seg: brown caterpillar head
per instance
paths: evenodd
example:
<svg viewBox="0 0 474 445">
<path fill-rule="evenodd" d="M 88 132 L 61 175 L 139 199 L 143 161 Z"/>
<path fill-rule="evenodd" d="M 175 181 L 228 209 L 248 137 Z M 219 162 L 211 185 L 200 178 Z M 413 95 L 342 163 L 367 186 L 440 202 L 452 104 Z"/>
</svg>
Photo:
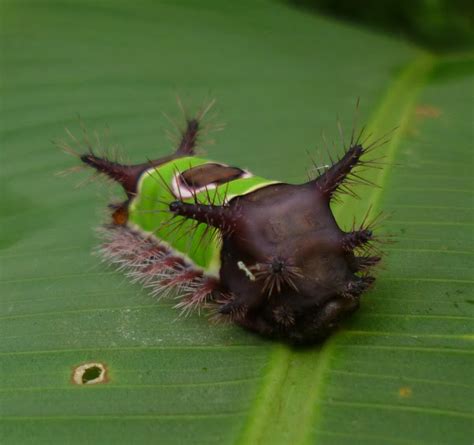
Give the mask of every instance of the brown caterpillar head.
<svg viewBox="0 0 474 445">
<path fill-rule="evenodd" d="M 221 259 L 222 263 L 220 277 L 222 283 L 234 294 L 234 299 L 221 309 L 226 312 L 238 306 L 248 307 L 248 314 L 265 320 L 274 335 L 275 326 L 282 336 L 289 335 L 297 340 L 321 334 L 314 325 L 315 319 L 307 314 L 316 313 L 331 300 L 346 300 L 343 312 L 348 308 L 355 309 L 359 295 L 369 284 L 368 279 L 354 275 L 359 270 L 357 259 L 346 245 L 347 238 L 353 238 L 354 234 L 345 234 L 338 226 L 331 212 L 328 200 L 313 183 L 300 186 L 282 184 L 272 185 L 233 200 L 230 206 L 238 208 L 238 217 L 230 234 L 224 237 Z M 364 231 L 361 242 L 369 241 L 370 235 Z"/>
<path fill-rule="evenodd" d="M 316 294 L 321 298 L 327 293 L 327 288 L 332 289 L 335 283 L 344 280 L 345 274 L 330 260 L 344 254 L 341 247 L 342 232 L 338 229 L 326 200 L 322 199 L 315 188 L 310 186 L 296 186 L 285 184 L 276 184 L 261 189 L 247 195 L 235 198 L 230 206 L 238 208 L 238 217 L 230 234 L 224 237 L 221 278 L 232 290 L 236 295 L 247 300 L 247 305 L 252 308 L 259 304 L 262 299 L 266 302 L 279 294 L 304 295 L 304 299 L 308 301 Z M 292 297 L 283 297 L 293 304 L 297 301 Z"/>
<path fill-rule="evenodd" d="M 293 185 L 281 183 L 269 185 L 245 195 L 235 197 L 225 206 L 189 204 L 178 201 L 171 204 L 170 209 L 173 213 L 197 220 L 220 229 L 223 242 L 221 257 L 220 281 L 229 298 L 220 305 L 219 312 L 231 316 L 237 323 L 268 336 L 285 338 L 295 342 L 314 342 L 328 335 L 341 319 L 357 308 L 360 295 L 375 281 L 366 270 L 377 263 L 380 258 L 373 256 L 358 256 L 353 252 L 372 241 L 372 231 L 366 227 L 346 233 L 338 227 L 330 207 L 330 199 L 365 151 L 357 145 L 348 150 L 342 159 L 336 163 L 317 179 L 301 185 Z"/>
</svg>

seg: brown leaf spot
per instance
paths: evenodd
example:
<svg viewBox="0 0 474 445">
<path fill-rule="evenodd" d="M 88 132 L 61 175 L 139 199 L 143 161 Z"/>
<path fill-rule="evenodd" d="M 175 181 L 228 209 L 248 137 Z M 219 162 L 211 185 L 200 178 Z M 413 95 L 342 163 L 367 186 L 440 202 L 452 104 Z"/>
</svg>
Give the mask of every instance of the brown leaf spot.
<svg viewBox="0 0 474 445">
<path fill-rule="evenodd" d="M 442 113 L 441 109 L 428 105 L 420 105 L 416 107 L 415 112 L 418 117 L 423 118 L 439 118 Z"/>
<path fill-rule="evenodd" d="M 398 393 L 400 398 L 410 398 L 412 395 L 412 390 L 410 387 L 406 386 L 402 387 L 400 387 Z"/>
</svg>

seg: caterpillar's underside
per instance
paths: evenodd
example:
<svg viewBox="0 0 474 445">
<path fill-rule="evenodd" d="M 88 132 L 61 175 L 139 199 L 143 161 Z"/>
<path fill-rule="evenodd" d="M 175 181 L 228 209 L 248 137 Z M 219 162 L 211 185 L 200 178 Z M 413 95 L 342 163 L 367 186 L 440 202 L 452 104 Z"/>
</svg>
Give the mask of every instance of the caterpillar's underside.
<svg viewBox="0 0 474 445">
<path fill-rule="evenodd" d="M 112 220 L 100 229 L 103 239 L 100 251 L 104 259 L 124 272 L 134 282 L 140 283 L 156 297 L 166 296 L 172 291 L 178 300 L 176 307 L 185 313 L 208 308 L 216 318 L 231 321 L 265 336 L 284 339 L 298 343 L 316 342 L 326 337 L 342 319 L 358 308 L 360 296 L 375 281 L 369 270 L 381 260 L 372 250 L 373 236 L 371 228 L 365 225 L 346 233 L 338 227 L 330 208 L 330 201 L 338 191 L 347 190 L 348 181 L 362 179 L 352 171 L 357 166 L 371 163 L 360 159 L 372 146 L 365 147 L 360 138 L 353 138 L 344 155 L 321 173 L 317 178 L 301 185 L 292 185 L 256 177 L 245 170 L 194 157 L 202 114 L 193 119 L 188 119 L 176 152 L 164 158 L 137 165 L 124 165 L 97 154 L 90 148 L 89 152 L 80 154 L 80 159 L 86 164 L 122 185 L 127 197 L 123 204 L 113 206 Z"/>
</svg>

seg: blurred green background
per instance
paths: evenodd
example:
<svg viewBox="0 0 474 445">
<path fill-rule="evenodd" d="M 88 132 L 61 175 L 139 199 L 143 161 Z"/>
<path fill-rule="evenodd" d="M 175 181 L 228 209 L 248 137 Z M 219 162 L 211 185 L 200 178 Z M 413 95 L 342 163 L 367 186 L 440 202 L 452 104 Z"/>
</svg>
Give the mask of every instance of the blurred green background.
<svg viewBox="0 0 474 445">
<path fill-rule="evenodd" d="M 289 0 L 292 4 L 306 9 L 331 15 L 381 31 L 391 33 L 392 35 L 415 41 L 422 45 L 438 51 L 446 51 L 463 48 L 471 48 L 474 42 L 474 2 L 467 0 L 424 0 L 404 1 L 390 0 L 386 1 L 366 0 L 359 1 L 343 0 Z"/>
<path fill-rule="evenodd" d="M 464 19 L 469 15 L 454 2 L 383 3 L 384 7 L 361 2 L 349 21 L 343 5 L 320 9 L 283 1 L 194 1 L 3 0 L 0 4 L 0 63 L 1 67 L 0 172 L 0 440 L 2 444 L 74 443 L 252 444 L 471 444 L 473 429 L 473 207 L 473 128 L 474 60 Z M 215 134 L 216 145 L 206 147 L 210 158 L 249 169 L 259 175 L 289 182 L 304 182 L 310 161 L 306 151 L 325 162 L 323 131 L 334 155 L 343 151 L 336 123 L 338 116 L 347 135 L 351 131 L 357 97 L 361 99 L 359 121 L 375 138 L 398 126 L 389 142 L 377 150 L 377 156 L 385 156 L 385 167 L 362 173 L 381 188 L 358 188 L 360 200 L 346 199 L 333 209 L 342 228 L 347 228 L 370 208 L 390 214 L 380 230 L 392 234 L 397 243 L 384 246 L 385 256 L 375 288 L 363 297 L 361 309 L 323 346 L 300 350 L 264 340 L 233 326 L 213 326 L 203 317 L 177 318 L 173 299 L 156 300 L 90 255 L 97 242 L 93 229 L 104 221 L 104 208 L 113 197 L 122 197 L 120 189 L 97 182 L 76 189 L 87 173 L 58 177 L 56 173 L 75 165 L 75 159 L 60 152 L 50 141 L 66 136 L 65 127 L 80 136 L 79 113 L 89 131 L 110 129 L 111 139 L 133 163 L 161 156 L 174 149 L 163 132 L 170 127 L 160 112 L 179 118 L 176 93 L 194 110 L 208 97 L 218 98 L 218 122 L 226 123 L 225 131 Z M 106 384 L 76 386 L 71 380 L 74 367 L 89 362 L 102 362 L 108 369 Z"/>
</svg>

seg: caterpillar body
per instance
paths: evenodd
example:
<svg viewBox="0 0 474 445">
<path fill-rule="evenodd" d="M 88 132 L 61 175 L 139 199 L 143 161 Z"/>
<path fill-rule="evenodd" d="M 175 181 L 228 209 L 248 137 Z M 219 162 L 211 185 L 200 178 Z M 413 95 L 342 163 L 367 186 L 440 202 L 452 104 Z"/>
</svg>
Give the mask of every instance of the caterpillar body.
<svg viewBox="0 0 474 445">
<path fill-rule="evenodd" d="M 113 208 L 111 221 L 100 229 L 103 239 L 100 249 L 102 256 L 127 274 L 135 282 L 139 282 L 160 298 L 173 290 L 178 300 L 176 307 L 185 313 L 209 307 L 215 318 L 230 321 L 264 336 L 296 343 L 315 343 L 324 339 L 338 326 L 339 322 L 358 308 L 361 294 L 373 284 L 374 278 L 368 271 L 381 260 L 369 249 L 374 239 L 371 227 L 367 226 L 345 232 L 340 229 L 331 210 L 330 201 L 338 191 L 347 186 L 346 180 L 354 180 L 353 168 L 371 163 L 360 158 L 372 147 L 353 139 L 343 156 L 310 181 L 297 185 L 260 178 L 243 169 L 196 157 L 195 152 L 201 123 L 199 118 L 187 119 L 177 150 L 170 156 L 136 165 L 124 165 L 97 154 L 92 149 L 79 155 L 80 159 L 98 172 L 120 183 L 128 199 Z"/>
</svg>

